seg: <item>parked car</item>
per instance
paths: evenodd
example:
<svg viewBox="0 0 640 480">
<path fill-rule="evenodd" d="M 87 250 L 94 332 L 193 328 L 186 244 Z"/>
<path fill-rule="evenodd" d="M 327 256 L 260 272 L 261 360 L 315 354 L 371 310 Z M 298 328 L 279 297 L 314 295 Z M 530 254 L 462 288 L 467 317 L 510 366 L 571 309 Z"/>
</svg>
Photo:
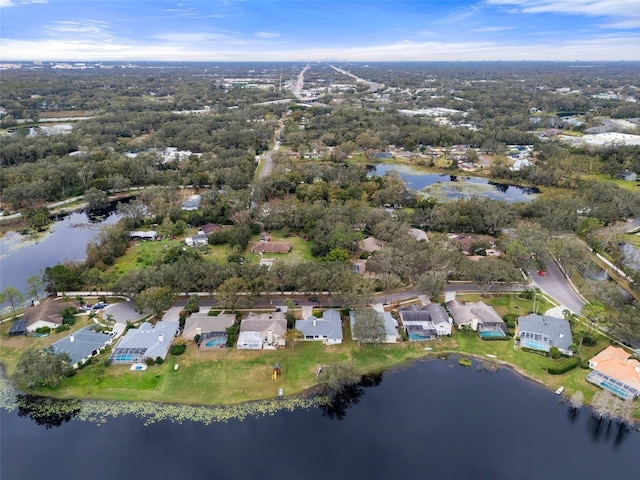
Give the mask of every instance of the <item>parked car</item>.
<svg viewBox="0 0 640 480">
<path fill-rule="evenodd" d="M 308 300 L 310 302 L 316 302 L 319 300 L 315 297 L 309 297 Z"/>
<path fill-rule="evenodd" d="M 538 273 L 539 276 L 544 276 L 544 272 L 541 270 L 539 270 Z"/>
</svg>

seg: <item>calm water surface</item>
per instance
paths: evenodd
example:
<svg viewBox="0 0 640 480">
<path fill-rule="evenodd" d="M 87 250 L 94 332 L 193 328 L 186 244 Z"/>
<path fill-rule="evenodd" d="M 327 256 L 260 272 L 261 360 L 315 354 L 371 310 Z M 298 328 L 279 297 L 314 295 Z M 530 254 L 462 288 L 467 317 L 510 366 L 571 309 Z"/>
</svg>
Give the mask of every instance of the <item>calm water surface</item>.
<svg viewBox="0 0 640 480">
<path fill-rule="evenodd" d="M 190 422 L 181 424 L 164 421 L 145 426 L 142 419 L 131 416 L 118 417 L 100 425 L 74 420 L 48 430 L 15 412 L 2 411 L 1 474 L 2 480 L 79 479 L 322 479 L 627 479 L 635 478 L 640 468 L 640 433 L 593 421 L 587 408 L 572 417 L 556 395 L 506 369 L 491 373 L 458 366 L 455 359 L 422 361 L 401 370 L 385 374 L 380 385 L 364 389 L 362 396 L 341 412 L 341 421 L 321 409 L 282 412 L 271 416 L 207 425 Z"/>
<path fill-rule="evenodd" d="M 50 233 L 43 234 L 35 240 L 31 240 L 20 234 L 12 232 L 0 239 L 0 290 L 10 286 L 22 291 L 27 299 L 26 293 L 27 279 L 33 275 L 37 275 L 46 268 L 68 260 L 84 260 L 86 256 L 86 245 L 97 237 L 101 229 L 106 225 L 116 223 L 120 217 L 114 212 L 110 213 L 106 218 L 98 220 L 89 218 L 86 213 L 77 212 L 69 215 L 53 224 Z"/>
<path fill-rule="evenodd" d="M 485 178 L 479 177 L 471 177 L 459 175 L 445 175 L 433 173 L 426 173 L 406 165 L 388 164 L 378 164 L 371 173 L 380 176 L 388 172 L 395 171 L 406 183 L 408 188 L 443 197 L 449 200 L 453 200 L 458 198 L 483 197 L 509 202 L 532 202 L 540 191 L 536 188 L 526 187 L 492 182 Z M 440 190 L 435 190 L 434 186 Z"/>
</svg>

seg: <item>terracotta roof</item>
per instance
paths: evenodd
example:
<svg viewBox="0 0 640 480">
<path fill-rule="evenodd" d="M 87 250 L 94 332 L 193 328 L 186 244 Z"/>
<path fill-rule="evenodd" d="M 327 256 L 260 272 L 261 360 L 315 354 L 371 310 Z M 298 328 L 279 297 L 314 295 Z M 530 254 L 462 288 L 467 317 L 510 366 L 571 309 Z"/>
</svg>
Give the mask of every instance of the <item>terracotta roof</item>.
<svg viewBox="0 0 640 480">
<path fill-rule="evenodd" d="M 290 252 L 292 247 L 291 243 L 287 242 L 275 242 L 259 241 L 254 244 L 251 248 L 251 252 L 262 253 L 286 253 Z"/>
<path fill-rule="evenodd" d="M 589 365 L 594 369 L 610 377 L 620 381 L 640 391 L 640 362 L 634 359 L 630 359 L 630 354 L 621 348 L 617 347 L 609 346 L 589 361 Z"/>
</svg>

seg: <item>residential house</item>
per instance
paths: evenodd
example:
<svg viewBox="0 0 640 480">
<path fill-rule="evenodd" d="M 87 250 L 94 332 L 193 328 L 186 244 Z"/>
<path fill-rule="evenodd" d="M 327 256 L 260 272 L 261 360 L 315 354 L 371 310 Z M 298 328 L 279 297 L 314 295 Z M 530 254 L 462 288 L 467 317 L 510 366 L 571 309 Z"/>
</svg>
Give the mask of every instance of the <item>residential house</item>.
<svg viewBox="0 0 640 480">
<path fill-rule="evenodd" d="M 386 334 L 383 343 L 396 343 L 400 340 L 400 336 L 398 332 L 398 322 L 393 318 L 389 312 L 375 312 L 383 321 Z M 351 311 L 349 312 L 352 337 L 354 341 L 359 339 L 353 334 L 355 325 L 358 319 L 359 311 Z"/>
<path fill-rule="evenodd" d="M 421 308 L 415 305 L 404 308 L 399 311 L 401 321 L 410 341 L 431 340 L 436 339 L 438 336 L 451 335 L 452 329 L 452 321 L 446 311 L 441 305 L 430 303 Z"/>
<path fill-rule="evenodd" d="M 191 195 L 188 199 L 183 202 L 182 201 L 181 209 L 184 211 L 194 211 L 199 209 L 201 204 L 201 195 Z"/>
<path fill-rule="evenodd" d="M 267 314 L 258 314 L 251 312 L 242 319 L 237 344 L 237 349 L 274 349 L 285 346 L 285 340 L 284 336 L 287 329 L 287 323 L 284 313 L 278 312 Z"/>
<path fill-rule="evenodd" d="M 208 236 L 204 234 L 195 234 L 195 235 L 188 237 L 185 238 L 185 242 L 188 246 L 193 247 L 208 245 Z"/>
<path fill-rule="evenodd" d="M 156 240 L 157 235 L 157 231 L 130 231 L 129 234 L 129 238 L 132 240 Z"/>
<path fill-rule="evenodd" d="M 566 319 L 549 316 L 534 314 L 519 317 L 516 334 L 520 339 L 520 346 L 547 352 L 554 346 L 558 348 L 562 354 L 573 355 L 571 346 L 573 341 L 569 323 Z"/>
<path fill-rule="evenodd" d="M 458 302 L 455 298 L 446 302 L 446 306 L 458 328 L 469 328 L 474 331 L 478 331 L 482 337 L 484 332 L 494 332 L 491 334 L 486 334 L 486 336 L 506 336 L 507 329 L 506 325 L 502 319 L 494 309 L 481 301 L 477 302 Z M 501 331 L 503 335 L 499 335 Z"/>
<path fill-rule="evenodd" d="M 328 345 L 342 344 L 343 339 L 341 314 L 336 310 L 330 309 L 323 312 L 322 318 L 318 318 L 312 315 L 305 319 L 296 321 L 295 328 L 303 333 L 303 340 L 312 340 L 321 341 Z"/>
<path fill-rule="evenodd" d="M 384 242 L 373 237 L 368 237 L 359 242 L 359 248 L 364 251 L 371 253 L 380 250 L 384 247 Z"/>
<path fill-rule="evenodd" d="M 625 400 L 628 398 L 636 398 L 640 393 L 640 362 L 634 358 L 622 348 L 610 346 L 589 360 L 589 367 L 593 369 L 587 377 L 587 381 L 607 390 L 611 392 Z"/>
<path fill-rule="evenodd" d="M 236 321 L 235 314 L 221 314 L 214 316 L 209 316 L 208 309 L 191 314 L 186 320 L 182 336 L 190 340 L 199 335 L 198 348 L 203 349 L 218 348 L 226 346 L 228 337 L 227 332 L 227 328 L 231 327 Z"/>
<path fill-rule="evenodd" d="M 108 334 L 96 332 L 89 327 L 85 327 L 52 344 L 53 351 L 57 354 L 66 353 L 69 355 L 73 368 L 77 368 L 92 357 L 98 354 L 112 343 L 112 337 Z"/>
<path fill-rule="evenodd" d="M 38 305 L 26 308 L 22 319 L 27 321 L 27 332 L 33 332 L 37 329 L 43 327 L 47 327 L 54 329 L 61 325 L 62 325 L 62 317 L 61 313 L 65 308 L 76 305 L 70 303 L 47 298 Z"/>
<path fill-rule="evenodd" d="M 162 320 L 157 322 L 155 326 L 147 322 L 142 323 L 138 328 L 130 328 L 120 340 L 113 350 L 109 359 L 112 363 L 123 364 L 144 363 L 146 358 L 165 358 L 172 342 L 179 329 L 179 322 Z"/>
<path fill-rule="evenodd" d="M 423 240 L 427 242 L 429 241 L 427 233 L 423 230 L 415 228 L 410 228 L 408 231 L 409 234 L 418 241 L 423 241 Z"/>
<path fill-rule="evenodd" d="M 207 223 L 209 224 L 202 225 L 199 230 L 198 233 L 199 234 L 209 235 L 217 230 L 219 226 L 218 224 L 211 223 Z"/>
<path fill-rule="evenodd" d="M 287 242 L 281 242 L 259 241 L 254 244 L 251 248 L 251 252 L 258 253 L 289 253 L 292 247 L 291 243 Z"/>
<path fill-rule="evenodd" d="M 625 169 L 625 170 L 619 173 L 616 178 L 627 181 L 636 181 L 637 179 L 637 175 L 635 172 L 628 170 L 630 169 Z"/>
</svg>

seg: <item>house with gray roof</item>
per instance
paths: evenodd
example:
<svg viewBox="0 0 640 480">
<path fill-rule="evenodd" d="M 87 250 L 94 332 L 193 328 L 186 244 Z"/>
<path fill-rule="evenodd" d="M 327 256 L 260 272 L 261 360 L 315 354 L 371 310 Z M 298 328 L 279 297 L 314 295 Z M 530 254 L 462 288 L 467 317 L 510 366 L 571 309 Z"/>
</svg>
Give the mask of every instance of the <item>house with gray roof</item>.
<svg viewBox="0 0 640 480">
<path fill-rule="evenodd" d="M 374 312 L 381 318 L 384 324 L 386 335 L 383 343 L 396 343 L 401 339 L 398 331 L 398 322 L 393 318 L 389 312 L 378 312 Z M 353 341 L 359 339 L 353 335 L 354 327 L 358 319 L 358 315 L 360 311 L 350 311 L 349 313 L 352 336 Z"/>
<path fill-rule="evenodd" d="M 72 367 L 76 368 L 92 357 L 99 354 L 103 350 L 112 343 L 112 337 L 108 334 L 96 332 L 89 327 L 85 327 L 52 344 L 53 351 L 57 354 L 66 353 L 70 356 Z"/>
<path fill-rule="evenodd" d="M 258 314 L 250 312 L 241 321 L 237 344 L 237 349 L 275 349 L 279 347 L 284 347 L 286 343 L 284 336 L 287 329 L 287 323 L 284 313 L 280 312 Z"/>
<path fill-rule="evenodd" d="M 452 329 L 452 321 L 443 307 L 437 304 L 430 303 L 421 308 L 416 305 L 401 309 L 399 312 L 402 324 L 406 331 L 410 342 L 411 341 L 432 340 L 444 335 L 451 335 Z"/>
<path fill-rule="evenodd" d="M 179 329 L 179 322 L 162 320 L 157 322 L 155 326 L 148 322 L 144 322 L 137 328 L 131 328 L 127 332 L 120 340 L 113 350 L 109 359 L 112 363 L 123 364 L 144 363 L 146 358 L 156 359 L 158 357 L 164 359 L 166 356 L 171 344 Z"/>
<path fill-rule="evenodd" d="M 208 309 L 193 313 L 186 319 L 184 329 L 182 333 L 183 337 L 191 340 L 198 336 L 198 348 L 202 350 L 216 348 L 222 348 L 226 347 L 228 338 L 227 329 L 235 323 L 236 319 L 235 314 L 220 314 L 216 316 L 208 316 Z"/>
<path fill-rule="evenodd" d="M 458 328 L 468 327 L 472 330 L 481 332 L 485 331 L 500 332 L 506 333 L 507 329 L 506 324 L 493 308 L 481 301 L 477 302 L 458 302 L 455 298 L 446 302 L 446 306 Z"/>
<path fill-rule="evenodd" d="M 191 247 L 196 246 L 203 246 L 208 245 L 208 236 L 205 234 L 196 234 L 185 238 L 185 243 L 189 246 Z"/>
<path fill-rule="evenodd" d="M 516 334 L 520 339 L 520 346 L 547 352 L 554 346 L 558 348 L 562 354 L 573 355 L 572 348 L 571 348 L 573 341 L 569 322 L 566 319 L 543 315 L 534 314 L 518 317 Z"/>
<path fill-rule="evenodd" d="M 194 211 L 199 209 L 201 204 L 201 199 L 202 201 L 201 195 L 195 194 L 196 195 L 191 195 L 188 199 L 182 202 L 181 209 L 184 211 Z"/>
<path fill-rule="evenodd" d="M 337 310 L 330 309 L 323 312 L 322 318 L 318 318 L 312 315 L 305 319 L 296 321 L 295 328 L 301 332 L 304 336 L 302 340 L 317 341 L 321 341 L 325 344 L 330 345 L 341 344 L 343 340 L 342 325 L 340 314 Z"/>
</svg>

